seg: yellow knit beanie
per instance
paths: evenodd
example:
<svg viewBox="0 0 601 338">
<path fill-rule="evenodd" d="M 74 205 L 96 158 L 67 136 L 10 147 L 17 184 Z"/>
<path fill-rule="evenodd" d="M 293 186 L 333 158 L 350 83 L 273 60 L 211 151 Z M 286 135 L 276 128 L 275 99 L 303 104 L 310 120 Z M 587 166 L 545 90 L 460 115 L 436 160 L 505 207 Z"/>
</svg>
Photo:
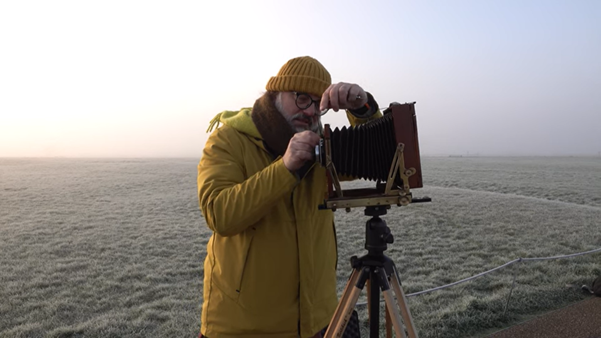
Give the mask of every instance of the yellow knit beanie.
<svg viewBox="0 0 601 338">
<path fill-rule="evenodd" d="M 266 90 L 271 91 L 291 91 L 302 92 L 312 94 L 320 97 L 326 89 L 331 85 L 331 77 L 329 73 L 321 63 L 312 57 L 306 56 L 291 59 L 283 65 L 276 76 L 270 78 L 266 86 Z"/>
</svg>

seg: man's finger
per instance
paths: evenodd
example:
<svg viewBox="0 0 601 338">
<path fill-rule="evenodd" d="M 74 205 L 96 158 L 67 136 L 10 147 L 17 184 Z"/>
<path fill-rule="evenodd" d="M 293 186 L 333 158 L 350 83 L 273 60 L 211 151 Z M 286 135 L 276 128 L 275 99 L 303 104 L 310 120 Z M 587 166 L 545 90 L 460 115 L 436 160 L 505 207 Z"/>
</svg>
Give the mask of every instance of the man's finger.
<svg viewBox="0 0 601 338">
<path fill-rule="evenodd" d="M 330 108 L 329 105 L 330 105 L 329 96 L 330 88 L 331 90 L 332 86 L 331 84 L 324 92 L 322 95 L 322 97 L 320 103 L 320 111 Z"/>
<path fill-rule="evenodd" d="M 351 84 L 350 84 L 345 83 L 340 86 L 338 93 L 339 91 L 339 106 L 340 108 L 344 108 L 348 107 L 348 104 L 351 99 L 349 99 L 349 92 L 351 88 Z"/>
<path fill-rule="evenodd" d="M 351 102 L 353 102 L 359 99 L 362 99 L 366 96 L 362 93 L 362 89 L 358 85 L 354 85 L 350 88 L 349 93 L 348 100 Z"/>
<path fill-rule="evenodd" d="M 312 140 L 319 140 L 319 135 L 314 132 L 309 130 L 306 130 L 299 133 L 295 134 L 295 137 L 299 137 L 304 139 L 304 138 Z"/>
<path fill-rule="evenodd" d="M 340 84 L 337 84 L 331 89 L 329 94 L 330 106 L 333 110 L 337 112 L 338 111 L 340 107 L 339 100 L 339 88 Z"/>
</svg>

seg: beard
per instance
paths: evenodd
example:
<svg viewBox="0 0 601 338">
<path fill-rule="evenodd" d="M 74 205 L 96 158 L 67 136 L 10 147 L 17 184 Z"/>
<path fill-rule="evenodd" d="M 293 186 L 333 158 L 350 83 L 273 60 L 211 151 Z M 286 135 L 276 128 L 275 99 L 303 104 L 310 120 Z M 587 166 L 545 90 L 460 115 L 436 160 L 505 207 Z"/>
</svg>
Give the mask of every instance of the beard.
<svg viewBox="0 0 601 338">
<path fill-rule="evenodd" d="M 319 128 L 318 127 L 319 123 L 316 121 L 308 117 L 304 114 L 303 113 L 299 113 L 291 116 L 287 115 L 284 115 L 284 116 L 293 129 L 297 132 L 301 132 L 307 130 L 309 130 L 317 133 Z M 308 124 L 307 125 L 306 127 L 300 126 L 295 125 L 294 122 L 296 120 L 302 121 Z"/>
<path fill-rule="evenodd" d="M 275 102 L 275 107 L 282 115 L 287 121 L 293 130 L 298 133 L 308 130 L 317 133 L 320 131 L 320 121 L 319 117 L 316 119 L 308 117 L 307 115 L 301 112 L 293 115 L 290 115 L 285 112 L 281 100 L 281 91 L 277 96 Z M 294 121 L 296 120 L 302 121 L 308 124 L 306 127 L 294 125 Z"/>
</svg>

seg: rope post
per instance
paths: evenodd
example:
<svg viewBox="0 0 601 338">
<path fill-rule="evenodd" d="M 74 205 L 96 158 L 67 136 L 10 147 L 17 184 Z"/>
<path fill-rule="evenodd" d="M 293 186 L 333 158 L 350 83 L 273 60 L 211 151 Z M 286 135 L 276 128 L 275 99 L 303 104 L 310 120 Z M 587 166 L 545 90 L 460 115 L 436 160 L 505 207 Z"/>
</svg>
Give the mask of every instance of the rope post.
<svg viewBox="0 0 601 338">
<path fill-rule="evenodd" d="M 505 317 L 507 312 L 511 296 L 512 296 L 513 289 L 515 288 L 516 277 L 517 273 L 516 274 L 517 267 L 514 267 L 513 272 L 512 284 L 508 295 L 503 313 L 503 317 Z M 522 259 L 521 256 L 518 260 L 518 263 L 522 263 Z"/>
</svg>

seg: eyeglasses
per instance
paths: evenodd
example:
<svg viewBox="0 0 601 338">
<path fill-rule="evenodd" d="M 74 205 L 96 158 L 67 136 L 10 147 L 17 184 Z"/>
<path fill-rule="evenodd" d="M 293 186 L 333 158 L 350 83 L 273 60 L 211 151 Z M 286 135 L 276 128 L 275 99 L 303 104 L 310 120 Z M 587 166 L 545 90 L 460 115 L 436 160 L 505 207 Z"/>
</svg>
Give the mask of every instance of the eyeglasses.
<svg viewBox="0 0 601 338">
<path fill-rule="evenodd" d="M 320 102 L 319 100 L 313 100 L 309 94 L 305 93 L 293 92 L 296 98 L 295 101 L 297 107 L 302 110 L 309 108 L 312 104 L 315 104 L 315 110 L 319 110 L 319 106 Z M 322 116 L 326 114 L 329 110 L 329 108 L 327 108 L 324 110 L 319 111 L 319 115 Z"/>
</svg>

